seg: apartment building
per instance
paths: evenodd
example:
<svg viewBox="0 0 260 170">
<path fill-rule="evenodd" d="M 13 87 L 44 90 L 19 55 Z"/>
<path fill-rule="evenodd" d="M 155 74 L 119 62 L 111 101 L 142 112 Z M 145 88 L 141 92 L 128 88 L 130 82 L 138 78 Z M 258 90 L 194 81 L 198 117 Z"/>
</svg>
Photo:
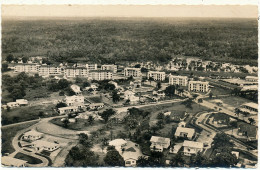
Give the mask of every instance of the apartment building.
<svg viewBox="0 0 260 170">
<path fill-rule="evenodd" d="M 67 77 L 88 77 L 88 69 L 84 67 L 67 67 L 69 68 L 65 68 L 64 71 L 64 76 Z"/>
<path fill-rule="evenodd" d="M 64 74 L 63 73 L 63 68 L 62 68 L 58 66 L 50 65 L 41 65 L 38 70 L 39 75 L 42 76 L 58 75 Z"/>
<path fill-rule="evenodd" d="M 97 70 L 97 64 L 86 64 L 86 68 L 90 71 L 91 70 Z"/>
<path fill-rule="evenodd" d="M 117 73 L 117 65 L 111 64 L 113 65 L 103 65 L 101 66 L 101 70 L 106 70 L 110 71 L 114 73 Z"/>
<path fill-rule="evenodd" d="M 99 80 L 97 81 L 102 80 L 113 80 L 113 73 L 111 71 L 103 70 L 91 70 L 93 71 L 89 71 L 89 75 L 88 76 L 89 80 Z"/>
<path fill-rule="evenodd" d="M 149 71 L 147 75 L 148 80 L 150 77 L 157 81 L 164 81 L 165 79 L 165 72 L 153 71 Z"/>
<path fill-rule="evenodd" d="M 133 77 L 140 77 L 142 75 L 141 72 L 141 68 L 130 68 L 128 67 L 124 69 L 124 76 L 128 77 L 132 76 Z"/>
<path fill-rule="evenodd" d="M 39 65 L 35 63 L 29 63 L 31 64 L 27 63 L 18 63 L 18 64 L 14 66 L 14 72 L 32 72 L 37 73 L 40 65 Z"/>
<path fill-rule="evenodd" d="M 188 84 L 188 77 L 186 76 L 178 76 L 170 75 L 169 78 L 169 84 L 172 85 L 187 86 Z"/>
<path fill-rule="evenodd" d="M 188 91 L 189 89 L 189 91 L 202 92 L 208 92 L 209 88 L 209 82 L 195 81 L 189 81 Z"/>
</svg>

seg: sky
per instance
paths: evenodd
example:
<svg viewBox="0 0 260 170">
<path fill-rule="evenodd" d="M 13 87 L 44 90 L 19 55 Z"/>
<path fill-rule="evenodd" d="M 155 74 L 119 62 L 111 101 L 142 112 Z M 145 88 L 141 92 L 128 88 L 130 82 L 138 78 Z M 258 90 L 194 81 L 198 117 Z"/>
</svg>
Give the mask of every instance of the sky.
<svg viewBox="0 0 260 170">
<path fill-rule="evenodd" d="M 199 17 L 240 18 L 257 18 L 258 14 L 258 10 L 256 5 L 2 5 L 2 12 L 1 10 L 2 17 L 13 17 L 17 16 L 24 17 Z"/>
</svg>

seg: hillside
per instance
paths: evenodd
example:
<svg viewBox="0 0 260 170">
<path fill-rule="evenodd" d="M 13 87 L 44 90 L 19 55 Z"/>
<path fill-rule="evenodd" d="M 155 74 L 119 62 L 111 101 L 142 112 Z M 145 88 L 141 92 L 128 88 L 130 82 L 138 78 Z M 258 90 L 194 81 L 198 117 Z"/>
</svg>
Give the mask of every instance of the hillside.
<svg viewBox="0 0 260 170">
<path fill-rule="evenodd" d="M 2 51 L 4 57 L 10 53 L 16 56 L 24 56 L 46 55 L 55 61 L 63 61 L 82 60 L 108 63 L 118 61 L 146 61 L 150 60 L 164 62 L 168 61 L 172 56 L 188 56 L 201 57 L 202 59 L 217 60 L 227 60 L 237 62 L 245 61 L 254 63 L 253 62 L 257 61 L 257 19 L 182 19 L 178 18 L 154 19 L 125 19 L 121 18 L 115 19 L 111 18 L 103 19 L 98 18 L 80 19 L 70 19 L 55 19 L 49 20 L 45 19 L 41 20 L 8 20 L 4 19 L 2 22 Z"/>
</svg>

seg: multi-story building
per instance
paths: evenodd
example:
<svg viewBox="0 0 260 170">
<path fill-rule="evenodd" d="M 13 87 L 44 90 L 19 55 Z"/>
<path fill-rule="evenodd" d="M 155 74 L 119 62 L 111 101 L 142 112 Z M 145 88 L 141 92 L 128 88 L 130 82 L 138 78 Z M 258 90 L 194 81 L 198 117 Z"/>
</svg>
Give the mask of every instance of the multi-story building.
<svg viewBox="0 0 260 170">
<path fill-rule="evenodd" d="M 258 77 L 254 76 L 246 76 L 245 79 L 246 81 L 257 82 L 258 81 Z"/>
<path fill-rule="evenodd" d="M 202 152 L 203 150 L 203 144 L 202 142 L 198 142 L 185 140 L 183 144 L 184 149 L 183 153 L 185 154 L 183 155 L 189 156 L 193 155 L 197 155 L 198 152 Z"/>
<path fill-rule="evenodd" d="M 14 70 L 16 72 L 26 72 L 37 73 L 40 65 L 39 65 L 35 63 L 29 63 L 31 64 L 27 63 L 22 63 L 15 65 Z"/>
<path fill-rule="evenodd" d="M 91 70 L 93 71 L 89 71 L 88 79 L 89 78 L 91 80 L 113 80 L 113 73 L 111 71 L 103 70 Z"/>
<path fill-rule="evenodd" d="M 169 84 L 172 85 L 187 86 L 188 84 L 188 77 L 186 76 L 178 76 L 170 75 L 169 78 Z"/>
<path fill-rule="evenodd" d="M 189 91 L 204 92 L 208 92 L 209 88 L 209 82 L 195 81 L 189 81 L 188 91 L 189 89 Z"/>
<path fill-rule="evenodd" d="M 97 64 L 86 64 L 86 68 L 89 70 L 97 70 Z"/>
<path fill-rule="evenodd" d="M 64 76 L 67 77 L 88 77 L 88 69 L 84 67 L 68 67 L 70 68 L 65 68 L 64 71 Z"/>
<path fill-rule="evenodd" d="M 141 68 L 130 68 L 128 67 L 124 69 L 124 76 L 128 77 L 132 76 L 133 77 L 140 77 L 142 75 L 141 72 Z"/>
<path fill-rule="evenodd" d="M 60 66 L 48 65 L 41 65 L 38 70 L 40 76 L 44 76 L 57 75 L 61 75 L 63 72 L 63 68 L 59 67 Z"/>
<path fill-rule="evenodd" d="M 112 64 L 110 65 L 103 65 L 101 66 L 101 70 L 108 70 L 114 72 L 112 73 L 117 73 L 117 65 Z"/>
<path fill-rule="evenodd" d="M 84 96 L 79 96 L 73 95 L 75 96 L 66 96 L 65 101 L 65 102 L 67 105 L 68 106 L 79 106 L 84 105 Z"/>
<path fill-rule="evenodd" d="M 148 80 L 150 77 L 157 81 L 164 81 L 165 79 L 165 72 L 153 71 L 149 71 L 147 75 Z"/>
<path fill-rule="evenodd" d="M 150 140 L 151 143 L 150 148 L 152 151 L 163 152 L 163 149 L 165 149 L 169 148 L 170 144 L 170 138 L 159 137 L 157 136 L 152 136 Z"/>
</svg>

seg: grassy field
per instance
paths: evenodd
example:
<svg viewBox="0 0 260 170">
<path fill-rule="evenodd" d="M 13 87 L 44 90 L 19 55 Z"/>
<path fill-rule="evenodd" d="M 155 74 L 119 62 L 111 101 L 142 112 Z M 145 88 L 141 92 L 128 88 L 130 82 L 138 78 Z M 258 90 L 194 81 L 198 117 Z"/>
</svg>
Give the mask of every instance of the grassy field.
<svg viewBox="0 0 260 170">
<path fill-rule="evenodd" d="M 11 127 L 3 127 L 1 128 L 2 132 L 2 150 L 1 152 L 2 154 L 7 153 L 11 153 L 15 151 L 13 147 L 12 146 L 12 140 L 14 136 L 15 136 L 17 132 L 21 130 L 29 127 L 37 123 L 38 121 L 34 122 L 31 122 L 20 125 L 18 125 Z"/>
<path fill-rule="evenodd" d="M 101 103 L 102 101 L 103 100 L 99 97 L 88 97 L 89 101 L 93 102 L 94 103 Z"/>
<path fill-rule="evenodd" d="M 49 117 L 55 115 L 57 115 L 58 114 L 54 112 L 52 108 L 53 108 L 56 106 L 52 104 L 49 105 L 45 105 L 29 106 L 25 106 L 12 109 L 10 111 L 4 110 L 2 110 L 2 125 L 4 125 L 21 122 L 25 121 L 38 119 L 40 116 L 39 113 L 40 112 L 48 113 L 48 115 L 45 114 L 42 116 L 41 117 Z"/>
</svg>

